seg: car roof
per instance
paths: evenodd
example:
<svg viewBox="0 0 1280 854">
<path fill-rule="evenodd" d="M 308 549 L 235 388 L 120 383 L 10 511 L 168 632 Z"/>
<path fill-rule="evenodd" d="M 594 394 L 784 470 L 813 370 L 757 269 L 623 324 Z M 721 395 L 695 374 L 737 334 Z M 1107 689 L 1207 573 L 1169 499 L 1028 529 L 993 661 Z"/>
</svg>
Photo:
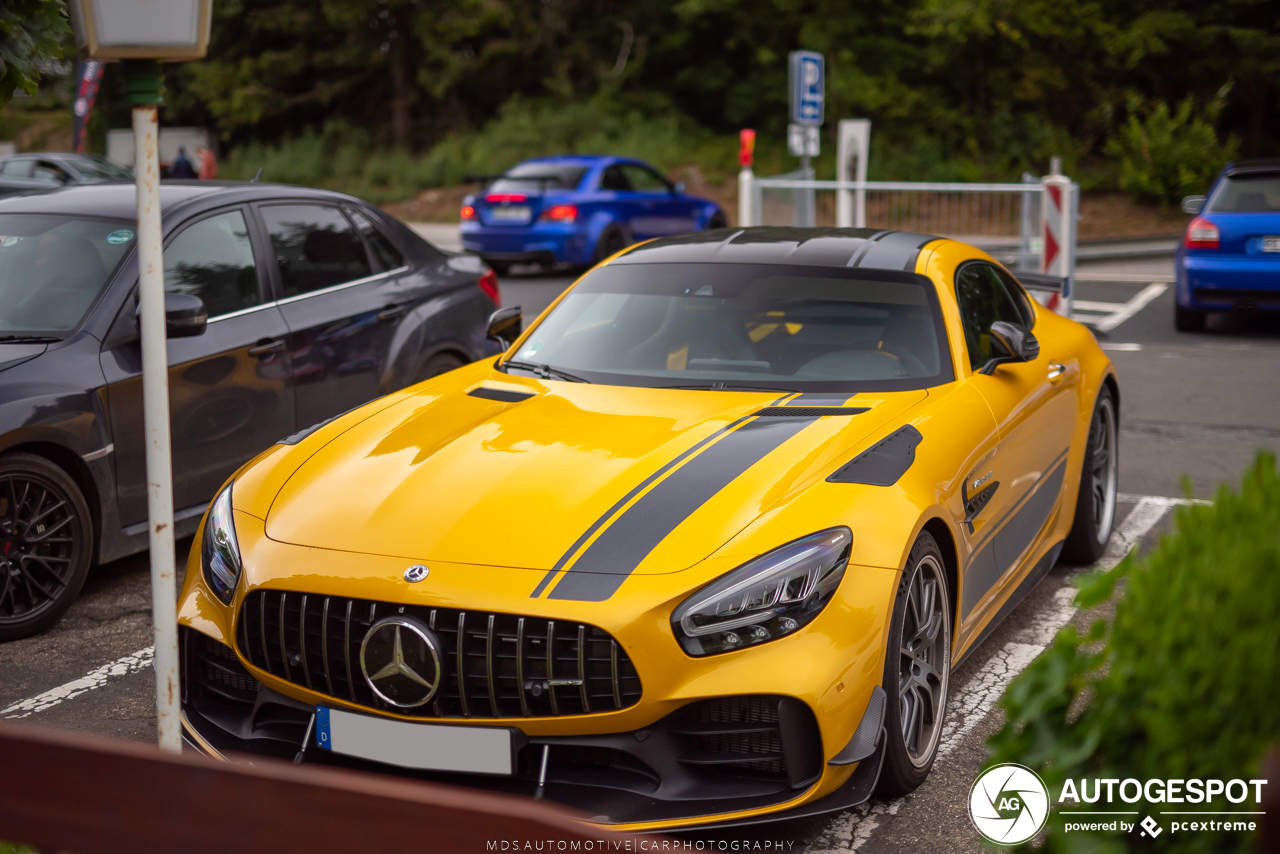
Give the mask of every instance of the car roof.
<svg viewBox="0 0 1280 854">
<path fill-rule="evenodd" d="M 612 262 L 618 264 L 636 263 L 703 262 L 730 263 L 766 263 L 832 267 L 857 267 L 913 271 L 921 249 L 927 244 L 943 238 L 911 232 L 865 228 L 824 228 L 758 227 L 750 229 L 720 229 L 662 238 L 638 245 Z"/>
<path fill-rule="evenodd" d="M 1257 158 L 1237 161 L 1228 164 L 1224 171 L 1227 176 L 1280 172 L 1280 158 Z"/>
<path fill-rule="evenodd" d="M 605 161 L 609 161 L 617 159 L 626 159 L 603 155 L 554 155 L 527 159 L 522 161 L 518 165 L 530 163 L 561 164 L 566 165 L 589 166 Z"/>
<path fill-rule="evenodd" d="M 135 186 L 132 182 L 123 181 L 63 187 L 46 192 L 0 198 L 0 213 L 73 214 L 130 219 L 136 218 Z M 356 202 L 356 198 L 336 192 L 288 185 L 234 181 L 166 181 L 161 183 L 159 191 L 162 213 L 169 216 L 202 203 L 206 206 L 283 198 Z"/>
</svg>

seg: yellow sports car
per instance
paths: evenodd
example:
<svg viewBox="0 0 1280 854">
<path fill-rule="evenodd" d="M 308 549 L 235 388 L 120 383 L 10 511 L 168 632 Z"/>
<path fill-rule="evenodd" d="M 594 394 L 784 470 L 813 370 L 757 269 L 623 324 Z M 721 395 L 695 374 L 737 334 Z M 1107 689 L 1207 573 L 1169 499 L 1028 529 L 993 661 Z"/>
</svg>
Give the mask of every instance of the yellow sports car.
<svg viewBox="0 0 1280 854">
<path fill-rule="evenodd" d="M 241 468 L 214 499 L 193 546 L 180 607 L 185 737 L 213 756 L 236 751 L 387 771 L 560 800 L 605 825 L 642 830 L 747 822 L 833 810 L 919 786 L 935 760 L 952 669 L 1062 555 L 1082 563 L 1098 557 L 1110 534 L 1116 505 L 1118 390 L 1113 367 L 1086 328 L 1040 307 L 1009 272 L 982 251 L 955 241 L 891 231 L 762 228 L 705 232 L 632 246 L 589 271 L 522 334 L 518 308 L 496 312 L 490 330 L 511 344 L 504 354 L 420 383 L 283 440 Z"/>
</svg>

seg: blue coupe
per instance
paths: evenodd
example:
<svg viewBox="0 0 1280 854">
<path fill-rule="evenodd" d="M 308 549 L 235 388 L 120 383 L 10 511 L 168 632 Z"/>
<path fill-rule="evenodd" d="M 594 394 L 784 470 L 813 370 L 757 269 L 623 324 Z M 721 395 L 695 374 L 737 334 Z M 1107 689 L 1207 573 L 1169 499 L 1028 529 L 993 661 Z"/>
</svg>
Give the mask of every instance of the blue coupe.
<svg viewBox="0 0 1280 854">
<path fill-rule="evenodd" d="M 478 254 L 501 275 L 513 263 L 590 265 L 640 240 L 726 226 L 726 215 L 713 201 L 686 194 L 682 184 L 674 183 L 649 164 L 630 158 L 576 155 L 539 158 L 522 162 L 491 182 L 483 192 L 466 197 L 460 212 L 462 247 Z"/>
<path fill-rule="evenodd" d="M 1184 211 L 1195 215 L 1175 256 L 1176 292 L 1175 327 L 1182 332 L 1203 330 L 1207 312 L 1242 308 L 1280 310 L 1280 159 L 1242 161 L 1228 164 L 1213 183 L 1206 197 L 1192 196 L 1183 200 Z"/>
</svg>

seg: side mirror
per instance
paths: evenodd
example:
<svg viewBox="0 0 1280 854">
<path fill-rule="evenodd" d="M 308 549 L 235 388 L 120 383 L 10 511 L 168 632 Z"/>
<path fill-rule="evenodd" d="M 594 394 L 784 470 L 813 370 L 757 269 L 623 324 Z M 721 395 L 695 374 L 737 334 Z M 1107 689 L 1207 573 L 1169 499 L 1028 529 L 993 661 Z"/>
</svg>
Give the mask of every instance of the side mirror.
<svg viewBox="0 0 1280 854">
<path fill-rule="evenodd" d="M 989 331 L 991 341 L 992 357 L 979 371 L 984 374 L 991 374 L 999 364 L 1010 362 L 1027 362 L 1035 360 L 1039 356 L 1040 348 L 1038 341 L 1030 330 L 1006 321 L 996 321 L 991 326 Z"/>
<path fill-rule="evenodd" d="M 496 310 L 489 316 L 487 334 L 489 338 L 497 340 L 506 348 L 511 346 L 523 331 L 522 312 L 520 305 Z"/>
<path fill-rule="evenodd" d="M 1205 195 L 1190 195 L 1183 198 L 1181 202 L 1182 211 L 1190 215 L 1196 215 L 1200 213 L 1206 199 Z"/>
<path fill-rule="evenodd" d="M 190 294 L 166 292 L 165 297 L 166 329 L 166 337 L 171 338 L 193 337 L 203 334 L 207 326 L 208 316 L 207 308 L 200 298 Z M 137 314 L 140 318 L 140 306 Z"/>
<path fill-rule="evenodd" d="M 685 193 L 686 189 L 684 182 L 676 182 L 672 187 L 672 193 L 675 195 L 681 195 Z"/>
</svg>

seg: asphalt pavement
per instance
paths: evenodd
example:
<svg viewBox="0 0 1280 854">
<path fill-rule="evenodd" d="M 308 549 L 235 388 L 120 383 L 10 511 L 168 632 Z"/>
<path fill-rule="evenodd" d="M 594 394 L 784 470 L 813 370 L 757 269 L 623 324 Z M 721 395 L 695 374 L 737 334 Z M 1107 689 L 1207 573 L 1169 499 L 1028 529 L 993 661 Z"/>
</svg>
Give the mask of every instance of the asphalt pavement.
<svg viewBox="0 0 1280 854">
<path fill-rule="evenodd" d="M 1280 451 L 1280 317 L 1228 317 L 1215 319 L 1204 334 L 1177 333 L 1173 330 L 1172 258 L 1166 257 L 1081 262 L 1075 298 L 1117 367 L 1121 386 L 1121 500 L 1117 515 L 1118 532 L 1104 561 L 1114 561 L 1131 546 L 1145 548 L 1169 525 L 1171 508 L 1182 498 L 1184 478 L 1194 498 L 1210 498 L 1219 484 L 1234 482 L 1260 446 Z M 965 809 L 969 788 L 984 759 L 984 741 L 1001 723 L 996 702 L 1004 686 L 1038 653 L 1061 625 L 1090 619 L 1071 605 L 1070 576 L 1080 568 L 1059 566 L 953 677 L 953 693 L 941 755 L 929 780 L 913 795 L 890 801 L 879 800 L 835 816 L 711 834 L 707 838 L 790 841 L 794 851 L 982 851 Z M 81 596 L 61 622 L 42 636 L 0 645 L 0 717 L 146 741 L 155 738 L 148 563 L 145 553 L 95 569 Z M 500 281 L 503 304 L 520 304 L 530 320 L 572 281 L 572 273 L 517 269 Z M 190 540 L 178 543 L 183 558 Z"/>
</svg>

